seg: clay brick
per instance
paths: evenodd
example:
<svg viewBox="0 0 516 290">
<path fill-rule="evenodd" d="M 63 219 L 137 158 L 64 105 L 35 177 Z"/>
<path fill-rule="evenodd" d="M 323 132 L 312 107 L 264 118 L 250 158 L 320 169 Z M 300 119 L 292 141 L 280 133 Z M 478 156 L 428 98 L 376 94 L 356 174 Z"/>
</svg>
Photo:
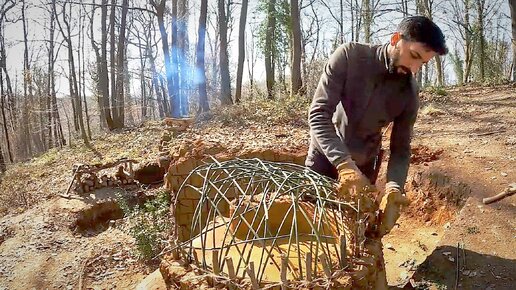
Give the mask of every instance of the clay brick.
<svg viewBox="0 0 516 290">
<path fill-rule="evenodd" d="M 171 164 L 168 171 L 171 175 L 175 176 L 179 175 L 178 168 L 178 164 L 176 163 L 172 164 Z"/>
<path fill-rule="evenodd" d="M 188 175 L 194 168 L 195 163 L 195 159 L 187 159 L 182 162 L 183 163 L 178 164 L 178 173 L 181 175 Z"/>
<path fill-rule="evenodd" d="M 198 200 L 200 199 L 200 193 L 196 191 L 190 187 L 186 186 L 181 192 L 179 196 L 179 199 Z"/>
<path fill-rule="evenodd" d="M 201 176 L 197 174 L 193 174 L 192 176 L 191 174 L 189 181 L 188 179 L 188 183 L 192 185 L 193 186 L 198 187 L 202 187 L 204 181 L 202 176 L 201 178 Z"/>
<path fill-rule="evenodd" d="M 178 213 L 179 215 L 188 214 L 193 214 L 195 209 L 191 200 L 183 200 L 178 208 Z"/>
<path fill-rule="evenodd" d="M 173 176 L 171 180 L 172 184 L 171 185 L 172 190 L 177 193 L 184 179 L 179 176 Z"/>
<path fill-rule="evenodd" d="M 176 222 L 177 220 L 178 225 L 183 225 L 187 227 L 190 227 L 192 220 L 193 214 L 181 214 L 177 213 L 176 218 Z"/>
<path fill-rule="evenodd" d="M 304 165 L 305 163 L 305 162 L 307 155 L 308 154 L 304 153 L 302 154 L 298 154 L 294 157 L 294 161 L 293 162 L 300 165 Z"/>
<path fill-rule="evenodd" d="M 283 162 L 291 162 L 293 158 L 287 153 L 285 152 L 276 152 L 276 161 Z"/>
<path fill-rule="evenodd" d="M 260 153 L 261 156 L 257 158 L 263 159 L 261 160 L 271 161 L 273 161 L 271 162 L 277 161 L 275 154 L 276 155 L 274 151 L 270 149 L 266 149 Z"/>
<path fill-rule="evenodd" d="M 178 238 L 180 241 L 184 241 L 188 240 L 190 236 L 190 232 L 187 228 L 186 226 L 179 226 L 178 229 Z"/>
</svg>

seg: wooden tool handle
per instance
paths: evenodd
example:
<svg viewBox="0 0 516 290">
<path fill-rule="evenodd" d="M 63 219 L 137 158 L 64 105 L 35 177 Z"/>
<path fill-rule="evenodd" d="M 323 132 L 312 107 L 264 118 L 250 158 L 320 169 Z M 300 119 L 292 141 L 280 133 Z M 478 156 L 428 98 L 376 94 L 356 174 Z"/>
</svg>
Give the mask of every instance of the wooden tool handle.
<svg viewBox="0 0 516 290">
<path fill-rule="evenodd" d="M 516 193 L 516 184 L 514 183 L 512 184 L 511 184 L 503 191 L 498 194 L 491 197 L 485 198 L 481 201 L 485 204 L 489 204 L 500 200 L 508 196 L 510 196 Z"/>
</svg>

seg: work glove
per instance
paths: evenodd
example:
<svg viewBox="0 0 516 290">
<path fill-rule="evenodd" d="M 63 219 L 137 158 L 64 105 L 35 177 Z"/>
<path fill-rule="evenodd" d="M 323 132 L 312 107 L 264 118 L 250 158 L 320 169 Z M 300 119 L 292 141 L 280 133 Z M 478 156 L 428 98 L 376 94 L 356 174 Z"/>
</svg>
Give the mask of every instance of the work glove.
<svg viewBox="0 0 516 290">
<path fill-rule="evenodd" d="M 342 195 L 347 195 L 354 186 L 357 194 L 365 191 L 370 191 L 375 190 L 374 187 L 369 180 L 360 170 L 352 159 L 348 158 L 337 166 L 338 174 L 338 192 Z"/>
<path fill-rule="evenodd" d="M 401 189 L 399 185 L 395 182 L 390 181 L 386 185 L 385 190 L 385 194 L 382 198 L 380 205 L 380 218 L 379 235 L 383 236 L 391 231 L 400 215 L 401 207 L 409 204 L 409 200 L 401 193 Z"/>
</svg>

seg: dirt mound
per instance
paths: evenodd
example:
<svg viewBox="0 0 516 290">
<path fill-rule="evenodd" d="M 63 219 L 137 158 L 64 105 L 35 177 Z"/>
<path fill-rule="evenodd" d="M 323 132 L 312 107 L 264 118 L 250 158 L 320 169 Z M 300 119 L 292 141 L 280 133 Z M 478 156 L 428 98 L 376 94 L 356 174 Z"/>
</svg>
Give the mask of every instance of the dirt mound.
<svg viewBox="0 0 516 290">
<path fill-rule="evenodd" d="M 1 226 L 0 229 L 0 245 L 6 240 L 10 238 L 13 234 L 13 231 L 11 227 L 7 226 Z"/>
<path fill-rule="evenodd" d="M 454 179 L 442 172 L 432 167 L 423 167 L 417 169 L 414 173 L 409 176 L 408 183 L 408 189 L 407 193 L 411 202 L 410 206 L 406 210 L 407 215 L 420 221 L 428 223 L 440 225 L 452 220 L 456 213 L 463 205 L 466 198 L 471 194 L 471 188 L 464 183 Z"/>
<path fill-rule="evenodd" d="M 443 152 L 443 150 L 441 149 L 433 150 L 428 147 L 424 145 L 416 145 L 411 148 L 411 157 L 410 162 L 413 164 L 421 164 L 430 162 L 438 160 Z"/>
</svg>

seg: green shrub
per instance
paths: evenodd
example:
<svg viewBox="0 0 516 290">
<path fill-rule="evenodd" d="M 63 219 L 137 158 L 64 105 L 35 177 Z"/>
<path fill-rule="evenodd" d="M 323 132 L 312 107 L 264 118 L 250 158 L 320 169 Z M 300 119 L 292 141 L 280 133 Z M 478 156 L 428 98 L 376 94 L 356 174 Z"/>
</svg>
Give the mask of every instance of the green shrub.
<svg viewBox="0 0 516 290">
<path fill-rule="evenodd" d="M 119 197 L 119 206 L 123 211 L 128 220 L 128 232 L 135 240 L 139 258 L 148 261 L 152 261 L 168 244 L 168 238 L 170 233 L 171 227 L 169 212 L 170 208 L 170 196 L 166 191 L 161 191 L 152 199 L 144 203 L 143 206 L 136 206 L 131 209 L 124 198 Z"/>
</svg>

